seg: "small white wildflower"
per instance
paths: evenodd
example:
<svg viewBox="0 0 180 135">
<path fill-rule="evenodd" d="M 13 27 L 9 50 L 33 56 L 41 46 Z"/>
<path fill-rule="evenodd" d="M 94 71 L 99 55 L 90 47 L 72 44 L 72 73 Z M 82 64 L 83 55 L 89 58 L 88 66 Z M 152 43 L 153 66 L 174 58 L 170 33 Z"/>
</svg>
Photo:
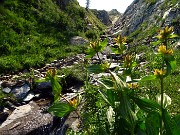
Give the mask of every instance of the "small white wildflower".
<svg viewBox="0 0 180 135">
<path fill-rule="evenodd" d="M 126 82 L 128 82 L 132 81 L 131 77 L 129 76 L 126 77 Z"/>
<path fill-rule="evenodd" d="M 112 126 L 113 121 L 114 123 L 114 118 L 115 112 L 114 112 L 112 107 L 110 105 L 109 107 L 106 114 L 107 114 L 107 118 L 110 125 Z"/>
<path fill-rule="evenodd" d="M 171 99 L 167 94 L 163 93 L 163 108 L 165 108 L 169 105 L 171 105 Z M 158 94 L 156 97 L 156 99 L 159 105 L 160 103 L 161 105 L 161 94 Z"/>
</svg>

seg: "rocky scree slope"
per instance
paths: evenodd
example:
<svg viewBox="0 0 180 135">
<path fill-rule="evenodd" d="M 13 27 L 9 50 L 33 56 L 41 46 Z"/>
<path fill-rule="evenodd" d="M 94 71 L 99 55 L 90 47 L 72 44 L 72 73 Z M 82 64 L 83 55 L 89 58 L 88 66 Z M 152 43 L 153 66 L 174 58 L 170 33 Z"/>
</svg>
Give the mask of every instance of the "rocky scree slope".
<svg viewBox="0 0 180 135">
<path fill-rule="evenodd" d="M 130 6 L 128 7 L 124 13 L 108 31 L 108 34 L 118 33 L 119 32 L 123 35 L 133 37 L 139 37 L 136 39 L 140 40 L 144 38 L 144 36 L 149 37 L 147 36 L 152 37 L 157 31 L 160 27 L 168 25 L 170 26 L 174 26 L 175 32 L 176 34 L 180 34 L 180 25 L 179 27 L 180 21 L 180 1 L 176 0 L 168 1 L 170 0 L 134 0 Z"/>
<path fill-rule="evenodd" d="M 103 24 L 107 25 L 111 25 L 112 24 L 112 20 L 111 22 L 108 12 L 104 10 L 91 9 L 91 10 Z"/>
<path fill-rule="evenodd" d="M 110 10 L 112 11 L 100 10 L 94 9 L 90 9 L 102 23 L 108 26 L 113 26 L 111 25 L 115 23 L 114 22 L 118 21 L 117 20 L 121 15 L 122 14 L 115 9 Z"/>
<path fill-rule="evenodd" d="M 108 11 L 109 16 L 112 22 L 113 25 L 121 16 L 123 14 L 121 13 L 118 11 L 117 10 L 117 9 L 113 9 L 110 11 Z"/>
</svg>

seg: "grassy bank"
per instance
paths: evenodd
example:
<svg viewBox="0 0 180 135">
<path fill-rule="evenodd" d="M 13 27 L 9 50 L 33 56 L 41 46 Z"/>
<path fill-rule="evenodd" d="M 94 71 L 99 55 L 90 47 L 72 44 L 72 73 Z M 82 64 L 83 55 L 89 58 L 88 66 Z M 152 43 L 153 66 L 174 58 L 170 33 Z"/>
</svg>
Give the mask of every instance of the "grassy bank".
<svg viewBox="0 0 180 135">
<path fill-rule="evenodd" d="M 0 73 L 4 73 L 26 69 L 33 67 L 37 67 L 42 65 L 55 59 L 68 56 L 81 51 L 80 47 L 69 46 L 69 41 L 71 37 L 79 35 L 85 37 L 89 35 L 90 39 L 92 34 L 99 34 L 105 27 L 91 13 L 86 11 L 84 8 L 80 7 L 77 1 L 69 2 L 63 9 L 55 0 L 33 1 L 8 0 L 1 3 L 0 8 L 0 21 L 1 19 L 0 28 L 1 33 L 0 40 Z M 89 23 L 93 24 L 93 29 L 90 31 L 87 27 L 88 22 Z M 92 32 L 94 28 L 96 32 Z M 95 36 L 96 38 L 99 36 Z"/>
</svg>

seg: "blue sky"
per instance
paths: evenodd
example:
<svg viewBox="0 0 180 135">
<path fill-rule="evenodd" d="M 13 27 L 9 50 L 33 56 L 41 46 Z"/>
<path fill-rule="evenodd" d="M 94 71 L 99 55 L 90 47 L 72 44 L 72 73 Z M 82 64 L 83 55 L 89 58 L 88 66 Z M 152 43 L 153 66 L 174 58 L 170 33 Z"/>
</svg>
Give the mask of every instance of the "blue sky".
<svg viewBox="0 0 180 135">
<path fill-rule="evenodd" d="M 126 9 L 133 1 L 134 0 L 90 0 L 90 9 L 94 9 L 103 10 L 103 9 L 107 11 L 110 11 L 112 9 L 116 9 L 120 12 L 123 13 Z M 86 3 L 86 0 L 78 0 L 79 4 L 84 7 L 85 7 Z"/>
</svg>

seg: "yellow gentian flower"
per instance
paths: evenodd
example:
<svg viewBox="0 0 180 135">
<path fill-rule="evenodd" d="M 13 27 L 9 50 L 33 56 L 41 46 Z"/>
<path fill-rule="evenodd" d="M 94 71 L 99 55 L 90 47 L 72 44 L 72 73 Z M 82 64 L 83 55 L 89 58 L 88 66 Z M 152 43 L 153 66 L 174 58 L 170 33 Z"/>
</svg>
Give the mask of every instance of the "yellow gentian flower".
<svg viewBox="0 0 180 135">
<path fill-rule="evenodd" d="M 126 55 L 124 58 L 124 64 L 126 68 L 130 67 L 133 61 L 133 56 L 131 55 Z"/>
<path fill-rule="evenodd" d="M 139 86 L 139 84 L 137 83 L 129 83 L 127 84 L 129 88 L 134 89 L 138 88 Z"/>
<path fill-rule="evenodd" d="M 165 45 L 160 45 L 158 51 L 159 53 L 167 55 L 172 55 L 173 54 L 173 50 L 172 49 L 168 49 L 168 51 Z"/>
<path fill-rule="evenodd" d="M 165 75 L 166 73 L 166 71 L 162 69 L 158 70 L 160 69 L 155 69 L 154 72 L 155 77 L 156 76 L 160 76 L 160 77 Z"/>
<path fill-rule="evenodd" d="M 101 64 L 101 65 L 103 69 L 103 70 L 107 70 L 110 66 L 110 65 L 106 60 L 105 62 Z"/>
<path fill-rule="evenodd" d="M 57 75 L 57 71 L 54 67 L 54 69 L 49 69 L 46 74 L 46 76 L 56 77 L 55 76 Z"/>
<path fill-rule="evenodd" d="M 126 44 L 126 37 L 122 37 L 120 34 L 117 38 L 114 38 L 114 39 L 117 45 L 118 44 Z"/>
<path fill-rule="evenodd" d="M 69 103 L 72 107 L 77 108 L 78 102 L 76 98 L 74 98 L 70 100 Z"/>
<path fill-rule="evenodd" d="M 174 29 L 174 27 L 170 27 L 166 26 L 164 29 L 160 30 L 159 35 L 156 37 L 158 38 L 162 40 L 162 39 L 166 39 L 173 33 Z"/>
<path fill-rule="evenodd" d="M 99 46 L 100 42 L 99 39 L 98 41 L 92 42 L 90 42 L 90 47 L 94 49 L 95 50 L 97 50 Z"/>
</svg>

